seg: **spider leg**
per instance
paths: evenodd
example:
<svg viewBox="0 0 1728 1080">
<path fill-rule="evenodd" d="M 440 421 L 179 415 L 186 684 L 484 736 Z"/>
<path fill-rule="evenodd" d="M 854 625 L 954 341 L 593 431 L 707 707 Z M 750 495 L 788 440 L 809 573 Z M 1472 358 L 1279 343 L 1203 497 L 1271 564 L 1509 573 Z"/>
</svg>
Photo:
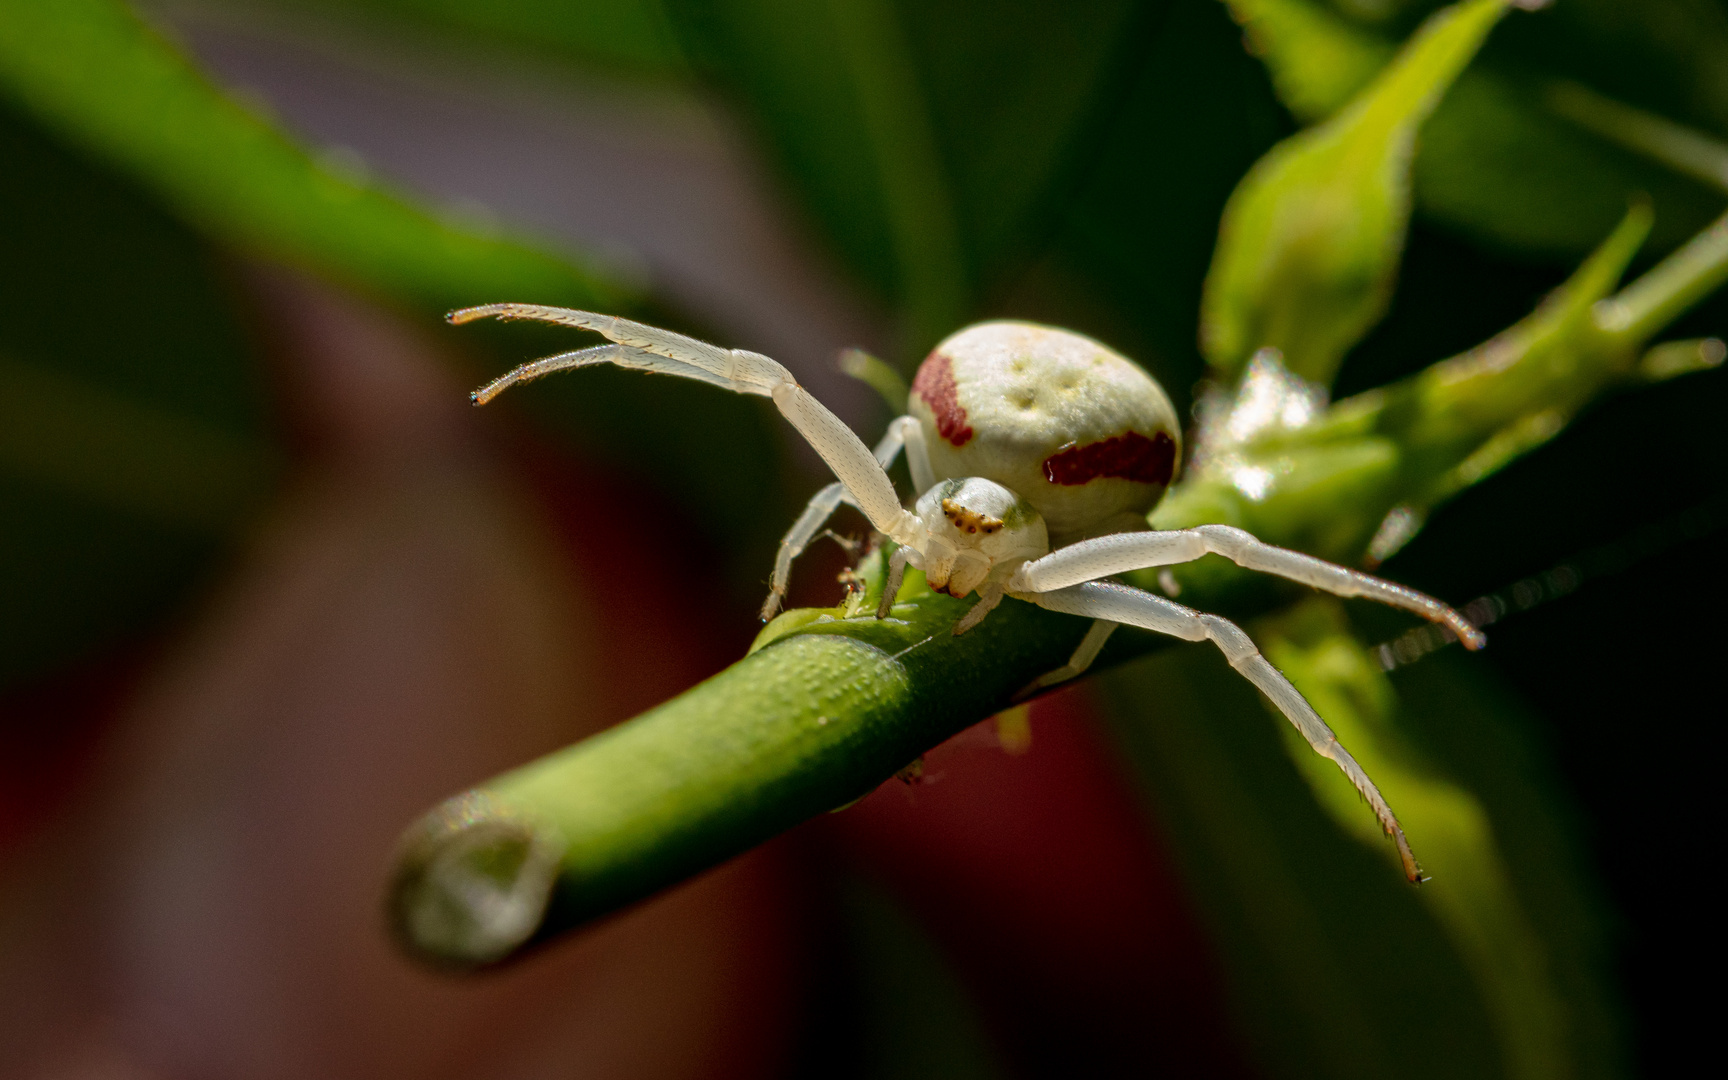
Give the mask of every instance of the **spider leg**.
<svg viewBox="0 0 1728 1080">
<path fill-rule="evenodd" d="M 876 614 L 877 619 L 886 618 L 890 612 L 895 598 L 901 586 L 907 565 L 913 550 L 905 545 L 896 549 L 890 557 L 888 571 Z"/>
<path fill-rule="evenodd" d="M 1372 781 L 1298 690 L 1260 654 L 1250 638 L 1236 624 L 1215 615 L 1199 612 L 1156 595 L 1113 582 L 1089 582 L 1045 592 L 1014 592 L 1010 595 L 1052 610 L 1132 625 L 1192 641 L 1211 640 L 1221 649 L 1229 663 L 1268 697 L 1303 736 L 1315 752 L 1337 764 L 1372 808 L 1384 831 L 1394 839 L 1406 877 L 1413 882 L 1421 881 L 1421 872 L 1396 817 Z"/>
<path fill-rule="evenodd" d="M 505 321 L 535 321 L 591 330 L 613 342 L 701 368 L 730 382 L 733 378 L 733 352 L 677 333 L 619 317 L 578 310 L 531 304 L 499 303 L 451 311 L 446 317 L 451 324 L 460 325 L 491 316 Z M 768 386 L 747 391 L 767 395 Z"/>
<path fill-rule="evenodd" d="M 767 356 L 745 350 L 727 350 L 676 333 L 618 317 L 577 310 L 535 305 L 504 303 L 452 311 L 446 319 L 457 325 L 488 317 L 546 322 L 597 331 L 621 348 L 616 352 L 580 352 L 522 366 L 513 381 L 509 375 L 501 386 L 482 388 L 493 396 L 509 384 L 556 370 L 602 362 L 694 378 L 744 393 L 770 397 L 786 418 L 821 456 L 877 530 L 903 544 L 922 538 L 916 517 L 902 507 L 883 466 L 849 427 L 798 384 L 787 369 Z"/>
<path fill-rule="evenodd" d="M 774 617 L 784 599 L 788 586 L 792 563 L 816 536 L 844 498 L 844 485 L 837 481 L 826 486 L 813 496 L 802 513 L 784 536 L 777 552 L 768 595 L 761 610 L 761 617 L 764 622 Z"/>
<path fill-rule="evenodd" d="M 1190 562 L 1209 554 L 1219 554 L 1246 568 L 1280 576 L 1343 597 L 1362 597 L 1403 609 L 1449 628 L 1468 649 L 1480 649 L 1487 639 L 1456 610 L 1425 594 L 1318 558 L 1264 543 L 1242 529 L 1221 525 L 1206 525 L 1184 530 L 1111 534 L 1075 543 L 1028 563 L 1010 583 L 1010 590 L 1046 592 L 1132 570 Z"/>
<path fill-rule="evenodd" d="M 921 496 L 935 486 L 936 480 L 930 460 L 922 426 L 915 417 L 908 415 L 900 418 L 893 423 L 901 429 L 910 476 L 917 496 Z"/>
<path fill-rule="evenodd" d="M 1005 591 L 998 585 L 986 585 L 979 590 L 979 600 L 954 626 L 952 633 L 957 636 L 974 627 L 996 608 L 1005 595 Z"/>
<path fill-rule="evenodd" d="M 1023 701 L 1045 688 L 1073 679 L 1084 673 L 1096 659 L 1111 635 L 1122 624 L 1104 619 L 1095 619 L 1069 660 L 1063 667 L 1052 670 L 1029 683 L 1014 695 L 1014 702 Z"/>
<path fill-rule="evenodd" d="M 837 482 L 824 487 L 814 496 L 783 538 L 777 553 L 768 596 L 761 611 L 761 618 L 766 622 L 778 611 L 787 590 L 792 563 L 814 539 L 841 502 L 856 504 L 849 496 L 843 484 Z M 890 467 L 907 444 L 906 435 L 907 425 L 921 439 L 921 429 L 913 417 L 903 416 L 891 422 L 873 452 L 877 461 L 884 470 Z"/>
<path fill-rule="evenodd" d="M 632 369 L 689 377 L 728 389 L 734 388 L 730 380 L 698 367 L 627 346 L 615 344 L 606 344 L 559 354 L 522 364 L 470 394 L 474 405 L 485 405 L 511 386 L 537 379 L 547 374 L 608 363 Z"/>
<path fill-rule="evenodd" d="M 782 413 L 828 464 L 875 529 L 901 544 L 914 543 L 923 540 L 917 517 L 903 508 L 885 469 L 855 433 L 807 391 L 789 378 L 773 388 L 771 396 Z"/>
</svg>

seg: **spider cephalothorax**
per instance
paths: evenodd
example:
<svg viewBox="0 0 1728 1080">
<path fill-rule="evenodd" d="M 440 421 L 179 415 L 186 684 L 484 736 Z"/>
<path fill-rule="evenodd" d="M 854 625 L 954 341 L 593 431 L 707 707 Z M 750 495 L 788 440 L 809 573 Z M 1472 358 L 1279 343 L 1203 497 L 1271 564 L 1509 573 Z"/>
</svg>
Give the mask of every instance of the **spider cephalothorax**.
<svg viewBox="0 0 1728 1080">
<path fill-rule="evenodd" d="M 1095 659 L 1112 630 L 1123 623 L 1220 647 L 1231 665 L 1271 699 L 1318 753 L 1334 761 L 1360 791 L 1398 847 L 1407 877 L 1421 875 L 1396 819 L 1375 786 L 1301 694 L 1263 658 L 1245 633 L 1230 621 L 1106 579 L 1126 571 L 1185 563 L 1213 554 L 1338 595 L 1372 598 L 1446 625 L 1471 649 L 1483 645 L 1481 634 L 1452 609 L 1413 590 L 1262 541 L 1242 530 L 1222 525 L 1150 532 L 1145 517 L 1176 473 L 1180 447 L 1174 409 L 1158 384 L 1129 361 L 1091 339 L 1066 331 L 1019 322 L 982 323 L 949 337 L 927 359 L 913 385 L 909 414 L 894 421 L 874 452 L 775 361 L 758 353 L 721 348 L 678 334 L 611 316 L 534 305 L 498 304 L 451 313 L 456 324 L 484 317 L 539 320 L 594 330 L 612 342 L 526 364 L 474 393 L 481 404 L 512 384 L 557 371 L 603 363 L 697 379 L 739 392 L 768 396 L 839 478 L 815 496 L 781 543 L 763 618 L 772 617 L 784 594 L 792 563 L 843 501 L 857 505 L 877 531 L 896 544 L 876 618 L 888 616 L 907 565 L 923 570 L 931 587 L 957 598 L 980 595 L 953 630 L 960 634 L 984 619 L 1005 597 L 1092 619 L 1092 627 L 1065 666 L 1031 680 L 1025 694 L 1077 675 Z M 919 498 L 906 510 L 885 470 L 904 451 Z"/>
<path fill-rule="evenodd" d="M 995 481 L 976 477 L 940 481 L 920 497 L 913 510 L 926 537 L 920 546 L 902 546 L 907 561 L 924 572 L 932 589 L 961 599 L 991 580 L 999 592 L 1005 589 L 1008 578 L 1026 562 L 1048 552 L 1049 544 L 1045 522 L 1030 502 Z"/>
</svg>

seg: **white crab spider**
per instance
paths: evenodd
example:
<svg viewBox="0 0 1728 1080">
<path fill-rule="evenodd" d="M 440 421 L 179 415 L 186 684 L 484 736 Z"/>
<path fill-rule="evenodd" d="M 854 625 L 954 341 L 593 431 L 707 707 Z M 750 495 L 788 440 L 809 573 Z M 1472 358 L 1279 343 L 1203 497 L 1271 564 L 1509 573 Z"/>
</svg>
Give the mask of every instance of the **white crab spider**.
<svg viewBox="0 0 1728 1080">
<path fill-rule="evenodd" d="M 765 617 L 777 608 L 792 561 L 842 500 L 856 504 L 877 530 L 896 544 L 877 617 L 887 616 L 907 564 L 923 571 L 931 587 L 960 599 L 976 591 L 980 599 L 954 627 L 956 635 L 976 625 L 1006 597 L 1096 620 L 1067 665 L 1033 682 L 1029 690 L 1075 676 L 1093 662 L 1114 626 L 1125 623 L 1192 641 L 1212 640 L 1234 668 L 1265 693 L 1319 754 L 1334 761 L 1362 794 L 1397 847 L 1407 878 L 1421 877 L 1400 825 L 1371 780 L 1294 686 L 1264 659 L 1247 635 L 1232 622 L 1104 578 L 1127 571 L 1192 562 L 1210 553 L 1335 594 L 1379 600 L 1447 626 L 1471 649 L 1485 640 L 1461 615 L 1430 597 L 1356 571 L 1261 542 L 1241 529 L 1216 524 L 1175 531 L 1111 531 L 1140 526 L 1173 474 L 1178 451 L 1174 410 L 1158 385 L 1124 358 L 1078 334 L 1021 323 L 990 323 L 963 330 L 939 346 L 914 382 L 913 413 L 896 420 L 874 453 L 842 421 L 800 386 L 785 367 L 758 352 L 723 349 L 686 336 L 613 316 L 546 306 L 504 303 L 458 310 L 447 317 L 454 325 L 489 317 L 547 322 L 596 331 L 612 342 L 523 364 L 472 394 L 482 405 L 511 385 L 558 371 L 605 363 L 698 379 L 730 390 L 769 397 L 839 478 L 814 498 L 781 545 Z M 885 469 L 904 448 L 919 496 L 912 510 L 904 508 Z M 989 474 L 1019 482 L 1040 495 L 1036 503 Z M 937 476 L 938 469 L 974 469 L 985 475 Z M 1066 468 L 1094 474 L 1072 484 Z"/>
</svg>

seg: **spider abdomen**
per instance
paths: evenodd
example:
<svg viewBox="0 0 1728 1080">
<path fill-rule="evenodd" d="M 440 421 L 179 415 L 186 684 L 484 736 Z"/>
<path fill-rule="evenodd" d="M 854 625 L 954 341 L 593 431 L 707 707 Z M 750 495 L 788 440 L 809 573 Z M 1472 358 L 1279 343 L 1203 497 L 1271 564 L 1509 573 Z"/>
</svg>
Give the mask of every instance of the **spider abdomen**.
<svg viewBox="0 0 1728 1080">
<path fill-rule="evenodd" d="M 955 333 L 939 344 L 917 371 L 908 408 L 923 428 L 931 465 L 938 478 L 977 476 L 995 481 L 1025 497 L 1043 516 L 1056 543 L 1123 528 L 1144 528 L 1144 516 L 1156 503 L 1180 466 L 1180 435 L 1174 407 L 1158 383 L 1128 359 L 1084 335 L 1031 323 L 1006 321 L 978 324 Z"/>
</svg>

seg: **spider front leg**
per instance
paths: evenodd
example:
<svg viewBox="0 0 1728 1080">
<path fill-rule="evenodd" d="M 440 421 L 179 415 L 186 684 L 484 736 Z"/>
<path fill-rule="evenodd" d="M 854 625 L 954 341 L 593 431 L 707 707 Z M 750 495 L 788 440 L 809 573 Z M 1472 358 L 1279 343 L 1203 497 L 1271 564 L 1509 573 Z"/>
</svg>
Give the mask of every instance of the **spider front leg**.
<svg viewBox="0 0 1728 1080">
<path fill-rule="evenodd" d="M 470 401 L 477 406 L 487 404 L 508 388 L 557 372 L 605 364 L 664 374 L 674 374 L 707 382 L 729 390 L 737 390 L 732 380 L 699 367 L 656 355 L 644 350 L 617 344 L 606 344 L 558 354 L 522 364 L 471 393 Z"/>
<path fill-rule="evenodd" d="M 847 493 L 843 484 L 835 483 L 825 487 L 813 496 L 780 543 L 770 584 L 770 592 L 761 610 L 762 621 L 770 620 L 778 611 L 788 588 L 792 563 L 808 546 L 842 502 L 856 504 Z M 872 453 L 883 471 L 891 467 L 904 449 L 915 486 L 920 484 L 919 493 L 934 483 L 918 420 L 910 416 L 901 416 L 890 423 L 884 436 Z"/>
<path fill-rule="evenodd" d="M 1483 648 L 1487 638 L 1459 612 L 1433 598 L 1400 585 L 1307 555 L 1264 543 L 1242 529 L 1221 525 L 1205 525 L 1185 530 L 1112 534 L 1074 543 L 1027 564 L 1010 583 L 1010 591 L 1046 592 L 1134 570 L 1192 562 L 1208 554 L 1219 554 L 1248 569 L 1277 575 L 1342 597 L 1361 597 L 1406 610 L 1448 628 L 1470 650 Z"/>
<path fill-rule="evenodd" d="M 1337 764 L 1373 810 L 1384 831 L 1394 839 L 1406 878 L 1413 882 L 1421 881 L 1421 872 L 1395 815 L 1370 779 L 1300 692 L 1262 656 L 1247 634 L 1230 621 L 1115 582 L 1090 582 L 1044 592 L 1012 592 L 1016 598 L 1056 611 L 1132 625 L 1192 641 L 1212 640 L 1221 650 L 1231 666 L 1263 692 L 1303 736 L 1315 752 Z"/>
<path fill-rule="evenodd" d="M 746 350 L 727 350 L 677 333 L 621 318 L 586 311 L 507 302 L 453 311 L 446 318 L 457 325 L 485 318 L 538 321 L 591 330 L 611 340 L 617 348 L 602 346 L 523 365 L 475 394 L 476 404 L 482 403 L 508 386 L 555 371 L 607 362 L 625 367 L 692 378 L 743 393 L 770 397 L 782 414 L 817 451 L 877 530 L 900 542 L 917 537 L 916 518 L 902 507 L 886 472 L 869 449 L 848 426 L 798 384 L 786 368 L 767 356 Z"/>
</svg>

